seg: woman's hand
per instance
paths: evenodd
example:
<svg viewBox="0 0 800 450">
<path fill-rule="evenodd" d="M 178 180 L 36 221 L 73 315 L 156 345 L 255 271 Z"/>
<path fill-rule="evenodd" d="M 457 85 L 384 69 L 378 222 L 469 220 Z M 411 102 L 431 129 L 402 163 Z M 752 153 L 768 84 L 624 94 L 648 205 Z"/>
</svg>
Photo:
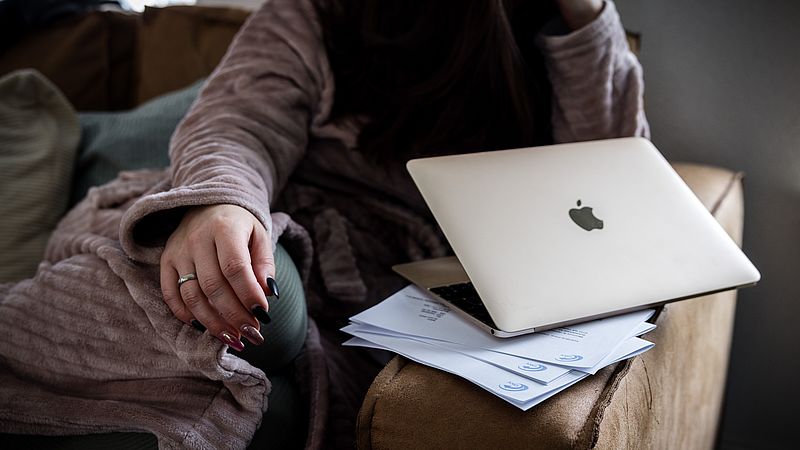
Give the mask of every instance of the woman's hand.
<svg viewBox="0 0 800 450">
<path fill-rule="evenodd" d="M 243 350 L 242 335 L 255 345 L 264 343 L 257 318 L 265 323 L 269 321 L 266 293 L 276 296 L 277 287 L 273 280 L 275 270 L 270 237 L 264 226 L 246 209 L 233 205 L 214 205 L 190 209 L 168 240 L 161 258 L 161 286 L 165 301 L 177 318 L 201 331 L 205 328 L 224 343 L 239 351 Z M 188 274 L 196 275 L 196 279 L 190 279 L 179 284 L 179 278 Z"/>
<path fill-rule="evenodd" d="M 557 5 L 566 24 L 572 30 L 576 30 L 585 26 L 594 20 L 599 14 L 603 7 L 603 0 L 556 0 Z"/>
</svg>

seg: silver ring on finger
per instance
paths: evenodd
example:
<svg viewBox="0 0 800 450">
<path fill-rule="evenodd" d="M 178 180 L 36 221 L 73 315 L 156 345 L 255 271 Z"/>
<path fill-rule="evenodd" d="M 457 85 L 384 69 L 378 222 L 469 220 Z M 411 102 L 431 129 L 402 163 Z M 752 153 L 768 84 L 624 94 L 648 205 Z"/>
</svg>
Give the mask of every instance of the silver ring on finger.
<svg viewBox="0 0 800 450">
<path fill-rule="evenodd" d="M 183 284 L 188 281 L 195 280 L 197 280 L 197 275 L 194 273 L 190 273 L 180 276 L 177 283 L 179 288 Z"/>
</svg>

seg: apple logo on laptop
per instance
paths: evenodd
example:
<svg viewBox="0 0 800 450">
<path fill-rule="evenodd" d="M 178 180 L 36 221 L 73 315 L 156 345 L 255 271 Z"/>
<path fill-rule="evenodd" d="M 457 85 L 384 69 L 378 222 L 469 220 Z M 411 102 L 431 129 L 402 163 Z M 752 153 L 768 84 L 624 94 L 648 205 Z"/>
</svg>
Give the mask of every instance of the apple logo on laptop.
<svg viewBox="0 0 800 450">
<path fill-rule="evenodd" d="M 569 209 L 569 215 L 573 222 L 585 230 L 590 231 L 594 229 L 603 229 L 603 221 L 594 216 L 591 207 L 585 206 L 579 209 L 575 208 Z M 581 201 L 580 198 L 577 202 L 577 206 L 581 207 Z"/>
</svg>

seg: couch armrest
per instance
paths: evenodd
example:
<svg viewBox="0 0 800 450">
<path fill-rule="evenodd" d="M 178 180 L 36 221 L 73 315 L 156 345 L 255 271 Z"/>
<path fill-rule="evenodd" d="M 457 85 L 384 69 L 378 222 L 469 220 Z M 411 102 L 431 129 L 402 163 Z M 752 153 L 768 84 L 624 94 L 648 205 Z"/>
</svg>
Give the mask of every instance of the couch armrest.
<svg viewBox="0 0 800 450">
<path fill-rule="evenodd" d="M 437 448 L 709 448 L 713 446 L 724 392 L 735 306 L 735 290 L 663 306 L 658 316 L 658 328 L 647 336 L 657 347 L 643 355 L 611 366 L 526 412 L 522 412 L 458 377 L 396 357 L 377 376 L 366 396 L 358 418 L 357 437 L 358 449 Z M 743 198 L 740 174 L 717 168 L 691 164 L 674 164 L 675 168 L 732 237 L 740 244 L 743 219 Z"/>
</svg>

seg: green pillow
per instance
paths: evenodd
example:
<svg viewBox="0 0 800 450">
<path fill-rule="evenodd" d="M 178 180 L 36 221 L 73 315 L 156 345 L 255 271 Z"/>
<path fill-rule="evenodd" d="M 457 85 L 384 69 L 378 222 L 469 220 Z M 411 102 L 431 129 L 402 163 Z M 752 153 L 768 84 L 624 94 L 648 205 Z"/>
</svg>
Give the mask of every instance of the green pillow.
<svg viewBox="0 0 800 450">
<path fill-rule="evenodd" d="M 73 205 L 83 198 L 91 187 L 103 184 L 115 178 L 120 171 L 164 167 L 169 165 L 168 152 L 170 138 L 176 127 L 189 109 L 204 81 L 201 80 L 188 87 L 156 98 L 132 110 L 123 112 L 87 112 L 79 114 L 82 132 L 70 204 Z"/>
</svg>

